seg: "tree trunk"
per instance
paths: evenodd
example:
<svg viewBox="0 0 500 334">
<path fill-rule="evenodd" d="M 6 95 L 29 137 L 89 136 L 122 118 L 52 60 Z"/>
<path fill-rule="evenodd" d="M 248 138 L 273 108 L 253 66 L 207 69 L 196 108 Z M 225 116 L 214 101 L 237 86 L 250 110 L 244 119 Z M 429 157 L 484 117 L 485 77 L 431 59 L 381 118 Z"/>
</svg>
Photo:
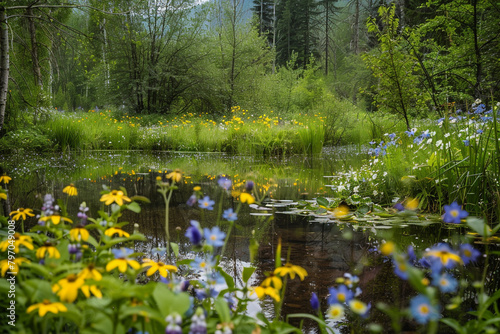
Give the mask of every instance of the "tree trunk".
<svg viewBox="0 0 500 334">
<path fill-rule="evenodd" d="M 360 13 L 359 0 L 355 0 L 355 16 L 354 21 L 355 19 L 354 26 L 354 34 L 353 47 L 355 55 L 359 54 L 359 23 L 360 17 L 359 19 Z"/>
<path fill-rule="evenodd" d="M 28 19 L 29 25 L 29 29 L 31 44 L 31 49 L 32 63 L 33 71 L 35 82 L 42 90 L 43 88 L 43 82 L 40 65 L 38 55 L 38 44 L 36 36 L 36 29 L 33 14 L 32 8 L 28 7 L 26 10 L 26 14 Z"/>
<path fill-rule="evenodd" d="M 0 6 L 0 73 L 0 134 L 3 127 L 5 118 L 5 113 L 7 101 L 8 88 L 9 72 L 9 41 L 7 21 L 5 8 Z"/>
</svg>

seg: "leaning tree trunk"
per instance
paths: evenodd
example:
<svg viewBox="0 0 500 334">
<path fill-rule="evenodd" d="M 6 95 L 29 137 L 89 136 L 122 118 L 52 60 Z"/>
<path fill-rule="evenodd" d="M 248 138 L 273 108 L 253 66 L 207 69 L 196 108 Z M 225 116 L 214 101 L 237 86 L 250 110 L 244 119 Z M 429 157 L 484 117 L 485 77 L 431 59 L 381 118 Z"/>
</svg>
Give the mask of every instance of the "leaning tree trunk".
<svg viewBox="0 0 500 334">
<path fill-rule="evenodd" d="M 4 124 L 6 106 L 7 102 L 8 85 L 9 75 L 9 41 L 7 21 L 6 12 L 4 7 L 0 7 L 0 73 L 0 134 Z"/>
</svg>

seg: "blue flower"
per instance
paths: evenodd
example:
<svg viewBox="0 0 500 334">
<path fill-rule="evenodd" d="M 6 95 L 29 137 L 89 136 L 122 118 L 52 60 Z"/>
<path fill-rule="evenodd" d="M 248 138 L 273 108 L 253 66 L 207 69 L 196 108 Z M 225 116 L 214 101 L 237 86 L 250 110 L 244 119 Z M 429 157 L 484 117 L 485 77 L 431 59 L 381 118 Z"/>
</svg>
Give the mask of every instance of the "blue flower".
<svg viewBox="0 0 500 334">
<path fill-rule="evenodd" d="M 229 190 L 227 189 L 231 188 L 232 183 L 231 180 L 225 177 L 220 177 L 218 181 L 219 186 L 226 190 Z"/>
<path fill-rule="evenodd" d="M 209 196 L 206 196 L 202 199 L 198 200 L 198 205 L 199 203 L 200 208 L 209 210 L 213 210 L 213 206 L 215 203 L 215 201 L 211 200 L 210 200 Z"/>
<path fill-rule="evenodd" d="M 374 145 L 377 143 L 374 141 L 370 141 L 369 143 L 370 145 Z"/>
<path fill-rule="evenodd" d="M 195 245 L 199 245 L 201 243 L 202 237 L 201 228 L 199 222 L 195 221 L 196 220 L 191 220 L 191 225 L 186 231 L 185 236 L 189 238 L 190 242 Z"/>
<path fill-rule="evenodd" d="M 254 186 L 254 182 L 250 180 L 246 182 L 245 187 L 246 191 L 250 193 L 253 190 Z"/>
<path fill-rule="evenodd" d="M 402 260 L 394 261 L 395 268 L 394 266 L 394 273 L 399 277 L 404 280 L 407 280 L 409 276 L 408 273 L 408 269 L 409 269 L 411 265 L 404 259 L 400 259 Z"/>
<path fill-rule="evenodd" d="M 320 303 L 317 294 L 314 292 L 313 291 L 310 301 L 311 306 L 314 311 L 318 311 L 320 307 Z"/>
<path fill-rule="evenodd" d="M 113 249 L 111 250 L 116 260 L 117 259 L 125 259 L 129 257 L 130 255 L 134 253 L 134 250 L 129 248 L 121 247 L 123 248 L 117 249 Z"/>
<path fill-rule="evenodd" d="M 477 129 L 476 133 L 478 134 L 482 134 L 484 131 L 481 129 Z"/>
<path fill-rule="evenodd" d="M 224 239 L 226 235 L 224 232 L 220 231 L 219 227 L 215 226 L 211 230 L 207 228 L 204 228 L 204 236 L 208 245 L 211 245 L 215 247 L 220 247 L 224 245 Z"/>
<path fill-rule="evenodd" d="M 405 135 L 406 133 L 408 137 L 410 137 L 414 136 L 415 132 L 412 130 L 408 131 L 405 131 Z"/>
<path fill-rule="evenodd" d="M 468 212 L 464 210 L 462 210 L 460 205 L 455 201 L 450 205 L 445 205 L 444 208 L 445 212 L 443 216 L 443 221 L 446 223 L 450 223 L 459 224 L 463 218 L 467 217 L 468 216 Z"/>
<path fill-rule="evenodd" d="M 191 207 L 195 204 L 196 204 L 197 200 L 197 197 L 194 193 L 193 196 L 192 194 L 186 203 L 187 205 Z"/>
<path fill-rule="evenodd" d="M 460 247 L 460 256 L 464 264 L 465 265 L 469 264 L 467 263 L 475 262 L 481 254 L 480 251 L 479 251 L 474 248 L 469 244 L 462 244 Z"/>
<path fill-rule="evenodd" d="M 234 209 L 230 208 L 226 210 L 225 210 L 223 214 L 223 218 L 229 221 L 233 221 L 237 220 L 237 214 L 232 210 Z"/>
<path fill-rule="evenodd" d="M 393 207 L 399 211 L 403 211 L 405 210 L 403 204 L 401 203 L 396 203 Z"/>
<path fill-rule="evenodd" d="M 388 136 L 392 141 L 396 136 L 396 134 L 394 133 L 390 133 L 392 134 L 388 134 Z"/>
<path fill-rule="evenodd" d="M 470 145 L 470 141 L 468 140 L 463 140 L 463 142 L 465 146 L 469 146 Z"/>
<path fill-rule="evenodd" d="M 329 291 L 330 295 L 328 299 L 328 301 L 329 305 L 346 303 L 353 299 L 354 295 L 352 291 L 348 289 L 345 285 L 341 284 L 338 288 L 329 288 Z"/>
<path fill-rule="evenodd" d="M 195 270 L 200 270 L 207 271 L 211 269 L 214 265 L 213 261 L 208 260 L 204 258 L 198 257 L 197 256 L 191 264 L 191 268 Z"/>
<path fill-rule="evenodd" d="M 440 275 L 439 274 L 435 275 L 433 275 L 433 279 L 432 284 L 435 286 L 439 287 L 440 291 L 444 293 L 454 292 L 456 291 L 458 286 L 458 282 L 454 277 L 449 274 L 445 272 Z"/>
<path fill-rule="evenodd" d="M 440 315 L 436 307 L 432 306 L 429 299 L 423 295 L 418 295 L 410 300 L 410 310 L 412 315 L 416 322 L 421 324 L 425 324 L 431 320 L 436 320 L 440 318 Z"/>
<path fill-rule="evenodd" d="M 458 263 L 463 263 L 461 257 L 454 251 L 450 248 L 448 244 L 444 243 L 440 243 L 435 246 L 429 249 L 424 253 L 424 257 L 427 259 L 429 264 L 433 271 L 439 270 L 444 267 L 450 269 L 454 267 Z"/>
</svg>

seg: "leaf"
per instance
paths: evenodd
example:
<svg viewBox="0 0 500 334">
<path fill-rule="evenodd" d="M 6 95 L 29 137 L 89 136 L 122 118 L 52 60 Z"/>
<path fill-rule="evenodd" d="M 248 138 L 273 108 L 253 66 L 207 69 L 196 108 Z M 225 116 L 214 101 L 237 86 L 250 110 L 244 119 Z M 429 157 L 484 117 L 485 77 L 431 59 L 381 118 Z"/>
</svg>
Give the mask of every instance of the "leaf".
<svg viewBox="0 0 500 334">
<path fill-rule="evenodd" d="M 466 221 L 467 225 L 473 230 L 482 236 L 487 236 L 487 237 L 491 236 L 491 232 L 489 226 L 485 224 L 484 220 L 479 218 L 473 217 L 468 217 Z"/>
<path fill-rule="evenodd" d="M 219 271 L 224 278 L 229 289 L 234 289 L 235 286 L 234 279 L 221 268 L 219 268 Z"/>
<path fill-rule="evenodd" d="M 329 205 L 329 200 L 323 197 L 318 197 L 316 200 L 317 204 L 321 206 L 328 207 Z"/>
<path fill-rule="evenodd" d="M 136 213 L 140 213 L 141 212 L 141 208 L 139 204 L 135 202 L 133 202 L 127 205 L 127 209 Z"/>
<path fill-rule="evenodd" d="M 151 202 L 147 197 L 143 196 L 136 195 L 132 197 L 129 198 L 133 201 L 141 201 L 147 203 L 151 203 Z"/>
<path fill-rule="evenodd" d="M 466 333 L 465 327 L 464 329 L 457 320 L 449 318 L 444 318 L 440 320 L 443 323 L 447 325 L 453 329 L 458 333 Z"/>
<path fill-rule="evenodd" d="M 247 283 L 250 278 L 255 271 L 257 269 L 254 267 L 244 267 L 242 277 L 244 282 Z"/>
<path fill-rule="evenodd" d="M 221 320 L 221 322 L 226 323 L 230 323 L 231 318 L 230 314 L 230 310 L 225 299 L 220 297 L 216 299 L 215 304 L 215 309 Z"/>
<path fill-rule="evenodd" d="M 182 315 L 189 309 L 190 303 L 189 296 L 184 293 L 176 294 L 169 290 L 167 286 L 163 284 L 157 284 L 155 289 L 153 293 L 153 297 L 163 318 L 175 312 Z"/>
<path fill-rule="evenodd" d="M 180 256 L 179 255 L 179 247 L 177 243 L 170 242 L 170 246 L 172 249 L 176 257 Z"/>
</svg>

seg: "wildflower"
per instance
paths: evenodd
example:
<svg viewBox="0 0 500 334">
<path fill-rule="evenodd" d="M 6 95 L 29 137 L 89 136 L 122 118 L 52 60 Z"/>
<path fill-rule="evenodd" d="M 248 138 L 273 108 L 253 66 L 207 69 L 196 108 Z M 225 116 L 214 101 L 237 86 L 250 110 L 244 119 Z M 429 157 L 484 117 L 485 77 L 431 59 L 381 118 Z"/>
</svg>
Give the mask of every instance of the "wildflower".
<svg viewBox="0 0 500 334">
<path fill-rule="evenodd" d="M 410 137 L 414 136 L 415 132 L 414 130 L 409 130 L 411 131 L 405 131 L 405 135 L 406 133 L 408 137 Z"/>
<path fill-rule="evenodd" d="M 245 189 L 247 192 L 251 192 L 253 190 L 254 186 L 254 182 L 249 180 L 250 181 L 247 181 L 245 185 Z M 251 204 L 250 202 L 249 204 Z"/>
<path fill-rule="evenodd" d="M 418 199 L 414 198 L 414 199 L 409 198 L 411 199 L 408 199 L 405 205 L 405 209 L 409 210 L 414 211 L 418 208 L 419 203 Z"/>
<path fill-rule="evenodd" d="M 445 205 L 444 208 L 445 212 L 443 216 L 443 221 L 446 223 L 450 223 L 459 224 L 463 218 L 467 217 L 468 216 L 468 212 L 464 210 L 462 210 L 460 205 L 455 201 L 450 205 Z"/>
<path fill-rule="evenodd" d="M 17 253 L 19 252 L 19 246 L 23 246 L 31 250 L 35 249 L 34 248 L 33 246 L 31 237 L 22 235 L 21 234 L 16 232 L 13 236 L 13 243 L 11 238 L 9 236 L 9 239 L 5 240 L 0 243 L 0 250 L 4 252 L 5 251 L 6 251 L 9 246 L 9 245 L 13 244 L 14 246 L 14 252 Z"/>
<path fill-rule="evenodd" d="M 353 299 L 348 302 L 348 303 L 351 310 L 353 312 L 364 317 L 368 314 L 370 307 L 370 305 L 368 305 L 356 299 Z"/>
<path fill-rule="evenodd" d="M 98 289 L 96 285 L 84 285 L 80 288 L 86 298 L 90 298 L 91 294 L 95 296 L 97 298 L 102 298 L 102 292 Z"/>
<path fill-rule="evenodd" d="M 266 287 L 271 286 L 278 290 L 280 290 L 282 287 L 282 281 L 277 275 L 276 277 L 274 273 L 270 273 L 268 277 L 261 283 L 261 286 Z"/>
<path fill-rule="evenodd" d="M 395 260 L 394 263 L 395 267 L 394 269 L 394 273 L 399 277 L 404 280 L 407 280 L 409 276 L 408 273 L 408 269 L 410 268 L 410 264 L 403 258 Z"/>
<path fill-rule="evenodd" d="M 121 206 L 124 204 L 124 200 L 126 202 L 131 202 L 131 199 L 126 196 L 125 195 L 122 190 L 112 190 L 112 191 L 106 194 L 102 195 L 100 200 L 101 202 L 105 202 L 105 205 L 109 205 L 113 203 L 114 201 L 117 205 Z"/>
<path fill-rule="evenodd" d="M 296 274 L 298 275 L 301 281 L 308 275 L 306 270 L 300 266 L 294 265 L 290 263 L 286 263 L 284 266 L 276 268 L 274 271 L 274 274 L 282 276 L 282 277 L 288 274 L 292 280 L 293 279 L 294 279 Z"/>
<path fill-rule="evenodd" d="M 60 254 L 59 250 L 49 242 L 45 242 L 45 244 L 39 248 L 37 249 L 36 254 L 37 258 L 42 259 L 44 258 L 47 253 L 49 257 L 50 258 L 54 258 L 59 259 L 61 255 Z"/>
<path fill-rule="evenodd" d="M 135 251 L 129 248 L 122 248 L 120 249 L 112 249 L 115 259 L 109 262 L 106 266 L 106 271 L 110 271 L 114 269 L 114 268 L 118 268 L 119 271 L 123 273 L 127 271 L 128 266 L 136 270 L 140 269 L 140 265 L 137 261 L 127 258 Z"/>
<path fill-rule="evenodd" d="M 91 279 L 96 281 L 100 281 L 102 278 L 102 274 L 96 269 L 94 264 L 92 263 L 91 263 L 78 274 L 80 276 L 84 279 Z"/>
<path fill-rule="evenodd" d="M 202 235 L 201 231 L 200 230 L 201 228 L 199 222 L 194 220 L 191 220 L 191 225 L 187 230 L 185 234 L 185 236 L 189 238 L 190 242 L 194 245 L 198 245 L 201 243 Z"/>
<path fill-rule="evenodd" d="M 391 255 L 394 251 L 395 250 L 395 246 L 394 242 L 390 241 L 388 241 L 381 245 L 379 251 L 384 255 L 387 256 Z"/>
<path fill-rule="evenodd" d="M 429 258 L 431 265 L 435 263 L 439 266 L 443 266 L 447 268 L 453 268 L 456 263 L 462 263 L 461 257 L 452 250 L 447 244 L 443 243 L 439 243 L 439 244 L 432 248 L 427 250 L 424 254 L 424 257 Z"/>
<path fill-rule="evenodd" d="M 195 186 L 194 188 L 193 186 L 193 191 L 197 192 L 201 191 L 201 187 L 199 186 Z"/>
<path fill-rule="evenodd" d="M 18 210 L 10 212 L 10 217 L 11 215 L 13 220 L 17 221 L 21 219 L 26 220 L 27 216 L 33 217 L 35 215 L 31 212 L 33 212 L 33 210 L 28 208 L 24 209 L 25 208 L 19 208 Z"/>
<path fill-rule="evenodd" d="M 334 287 L 329 288 L 329 291 L 330 295 L 328 299 L 328 302 L 330 305 L 340 303 L 345 303 L 351 300 L 354 296 L 352 291 L 347 288 L 348 287 L 342 284 L 337 287 L 339 288 L 332 288 Z"/>
<path fill-rule="evenodd" d="M 311 306 L 314 311 L 318 311 L 320 307 L 320 303 L 317 294 L 314 292 L 313 291 L 310 301 Z"/>
<path fill-rule="evenodd" d="M 327 312 L 327 317 L 333 320 L 339 320 L 343 318 L 344 316 L 344 307 L 340 304 L 337 303 L 337 304 L 330 305 L 330 306 Z"/>
<path fill-rule="evenodd" d="M 8 184 L 9 182 L 9 180 L 10 182 L 12 178 L 8 176 L 5 174 L 4 174 L 0 176 L 0 183 L 3 183 Z"/>
<path fill-rule="evenodd" d="M 410 310 L 413 317 L 417 322 L 421 324 L 425 324 L 431 320 L 435 320 L 439 319 L 440 315 L 436 307 L 432 306 L 429 299 L 423 295 L 418 295 L 410 300 Z"/>
<path fill-rule="evenodd" d="M 399 211 L 403 211 L 405 210 L 403 204 L 399 203 L 395 203 L 393 207 L 397 210 Z"/>
<path fill-rule="evenodd" d="M 198 200 L 198 205 L 199 203 L 200 208 L 209 210 L 213 210 L 213 206 L 215 203 L 215 201 L 211 200 L 210 200 L 209 196 L 206 196 L 202 199 Z"/>
<path fill-rule="evenodd" d="M 458 282 L 454 277 L 449 274 L 445 272 L 440 275 L 433 275 L 433 279 L 432 284 L 435 286 L 439 287 L 440 291 L 444 293 L 452 292 L 456 291 L 458 286 Z"/>
<path fill-rule="evenodd" d="M 63 189 L 63 193 L 67 193 L 69 197 L 70 196 L 77 196 L 78 194 L 77 189 L 72 183 L 68 186 L 67 186 Z"/>
<path fill-rule="evenodd" d="M 87 241 L 89 237 L 89 233 L 83 226 L 79 225 L 69 231 L 71 240 L 76 241 L 81 241 L 79 240 L 86 241 Z"/>
<path fill-rule="evenodd" d="M 110 237 L 113 237 L 113 235 L 118 234 L 119 237 L 124 237 L 128 238 L 130 235 L 130 234 L 124 231 L 119 227 L 111 227 L 106 230 L 104 234 Z"/>
<path fill-rule="evenodd" d="M 467 140 L 463 140 L 463 142 L 465 146 L 469 146 L 470 144 L 470 140 L 466 139 Z"/>
<path fill-rule="evenodd" d="M 216 247 L 220 247 L 224 245 L 224 239 L 226 235 L 224 232 L 220 231 L 219 227 L 216 226 L 211 229 L 205 228 L 204 229 L 204 234 L 207 244 Z"/>
<path fill-rule="evenodd" d="M 480 251 L 479 251 L 474 248 L 469 244 L 462 244 L 461 246 L 460 244 L 460 249 L 459 253 L 464 265 L 467 265 L 468 263 L 475 262 L 481 254 Z"/>
<path fill-rule="evenodd" d="M 196 257 L 191 265 L 191 268 L 195 270 L 202 270 L 207 271 L 210 269 L 214 266 L 214 263 L 204 258 Z"/>
<path fill-rule="evenodd" d="M 247 193 L 241 193 L 240 196 L 240 201 L 243 203 L 253 204 L 255 201 L 254 197 L 251 194 Z"/>
<path fill-rule="evenodd" d="M 234 212 L 232 208 L 228 208 L 230 209 L 225 210 L 223 214 L 223 218 L 229 221 L 233 221 L 237 220 L 237 213 Z"/>
<path fill-rule="evenodd" d="M 218 181 L 219 186 L 225 190 L 229 190 L 227 189 L 231 188 L 232 183 L 231 180 L 225 177 L 220 177 Z"/>
<path fill-rule="evenodd" d="M 51 214 L 53 215 L 45 216 L 40 218 L 39 221 L 45 222 L 50 221 L 55 225 L 57 225 L 62 221 L 66 221 L 70 223 L 72 223 L 72 220 L 68 218 L 61 216 L 59 215 L 61 214 Z"/>
<path fill-rule="evenodd" d="M 0 260 L 0 264 L 1 276 L 4 277 L 7 271 L 8 271 L 14 275 L 16 275 L 19 271 L 19 266 L 24 262 L 29 263 L 31 262 L 27 259 L 22 257 L 19 257 L 12 260 L 5 259 L 1 261 Z"/>
<path fill-rule="evenodd" d="M 191 207 L 195 204 L 196 204 L 196 203 L 198 199 L 196 195 L 195 194 L 191 195 L 186 204 Z"/>
<path fill-rule="evenodd" d="M 7 200 L 7 194 L 0 189 L 0 199 Z"/>
<path fill-rule="evenodd" d="M 84 279 L 74 274 L 69 274 L 66 278 L 59 280 L 56 284 L 52 286 L 52 291 L 58 295 L 61 301 L 71 303 L 76 300 L 78 294 L 78 290 L 82 287 L 84 283 Z"/>
<path fill-rule="evenodd" d="M 176 169 L 170 173 L 166 175 L 166 178 L 171 179 L 176 182 L 179 183 L 182 177 L 182 173 L 180 169 Z"/>
<path fill-rule="evenodd" d="M 345 205 L 341 205 L 339 206 L 333 210 L 333 213 L 334 217 L 339 218 L 344 216 L 348 214 L 349 212 L 349 207 Z"/>
<path fill-rule="evenodd" d="M 191 322 L 189 334 L 206 334 L 207 332 L 207 325 L 203 309 L 199 306 L 195 313 L 191 318 Z"/>
<path fill-rule="evenodd" d="M 67 311 L 67 307 L 63 304 L 59 302 L 52 302 L 46 299 L 43 302 L 31 305 L 27 310 L 27 313 L 30 313 L 35 310 L 38 309 L 38 313 L 40 317 L 43 317 L 46 313 L 50 312 L 56 314 L 60 312 L 65 312 Z"/>
<path fill-rule="evenodd" d="M 150 259 L 143 259 L 143 262 L 142 267 L 144 268 L 149 267 L 149 268 L 146 273 L 147 276 L 150 276 L 157 272 L 163 277 L 167 277 L 169 271 L 173 271 L 175 272 L 177 271 L 177 267 L 172 265 L 168 265 L 162 262 L 156 262 Z"/>
<path fill-rule="evenodd" d="M 274 299 L 277 302 L 281 301 L 280 300 L 279 290 L 269 286 L 266 287 L 260 286 L 253 288 L 252 294 L 255 293 L 259 299 L 263 298 L 267 295 Z"/>
</svg>

